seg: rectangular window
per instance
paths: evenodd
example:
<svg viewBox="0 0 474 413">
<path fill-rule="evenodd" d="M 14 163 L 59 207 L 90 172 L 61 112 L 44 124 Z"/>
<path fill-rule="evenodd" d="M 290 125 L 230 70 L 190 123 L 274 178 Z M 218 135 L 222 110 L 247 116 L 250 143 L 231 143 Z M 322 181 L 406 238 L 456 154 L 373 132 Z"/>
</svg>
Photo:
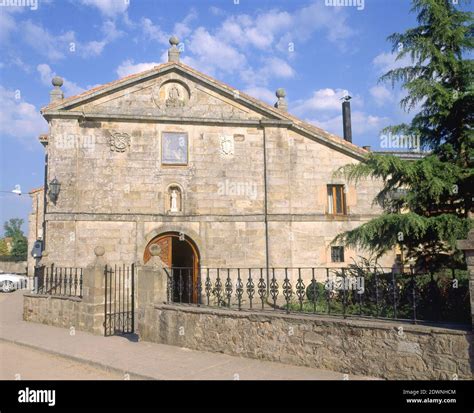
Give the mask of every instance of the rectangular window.
<svg viewBox="0 0 474 413">
<path fill-rule="evenodd" d="M 187 133 L 177 132 L 163 132 L 162 137 L 162 165 L 188 165 L 188 137 Z"/>
<path fill-rule="evenodd" d="M 344 185 L 327 185 L 328 203 L 328 214 L 337 215 L 346 215 L 346 198 L 344 189 Z"/>
<path fill-rule="evenodd" d="M 340 246 L 335 246 L 331 247 L 331 262 L 344 262 L 344 247 Z"/>
</svg>

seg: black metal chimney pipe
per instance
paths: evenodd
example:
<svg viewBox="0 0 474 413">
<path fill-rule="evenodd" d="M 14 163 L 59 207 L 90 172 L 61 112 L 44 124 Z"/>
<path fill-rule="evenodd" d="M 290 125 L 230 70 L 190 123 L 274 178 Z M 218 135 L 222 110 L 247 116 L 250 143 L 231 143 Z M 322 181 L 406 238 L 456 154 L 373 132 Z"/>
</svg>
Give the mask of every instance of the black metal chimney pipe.
<svg viewBox="0 0 474 413">
<path fill-rule="evenodd" d="M 342 109 L 343 123 L 343 134 L 344 140 L 349 141 L 347 142 L 352 142 L 352 138 L 351 117 L 350 101 L 351 97 L 350 96 L 347 96 L 343 97 Z"/>
</svg>

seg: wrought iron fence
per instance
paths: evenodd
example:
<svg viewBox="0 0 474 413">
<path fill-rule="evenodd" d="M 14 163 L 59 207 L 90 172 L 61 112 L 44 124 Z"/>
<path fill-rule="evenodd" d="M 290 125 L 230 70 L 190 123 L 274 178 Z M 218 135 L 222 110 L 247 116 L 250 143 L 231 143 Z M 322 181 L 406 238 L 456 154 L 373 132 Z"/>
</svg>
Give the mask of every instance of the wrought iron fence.
<svg viewBox="0 0 474 413">
<path fill-rule="evenodd" d="M 470 320 L 468 278 L 467 271 L 452 271 L 433 273 L 420 273 L 412 269 L 402 272 L 387 268 L 317 268 L 201 268 L 196 272 L 193 268 L 175 267 L 168 269 L 168 302 L 240 310 L 266 310 L 320 314 L 404 320 L 442 322 L 469 324 Z"/>
<path fill-rule="evenodd" d="M 135 264 L 128 266 L 123 264 L 111 266 L 106 264 L 104 271 L 105 283 L 104 294 L 105 292 L 104 307 L 104 335 L 109 336 L 117 334 L 127 334 L 134 333 L 135 326 L 134 321 L 135 297 Z"/>
<path fill-rule="evenodd" d="M 82 297 L 83 277 L 83 268 L 67 267 L 58 267 L 53 264 L 50 266 L 35 267 L 33 291 L 38 294 L 61 296 Z"/>
</svg>

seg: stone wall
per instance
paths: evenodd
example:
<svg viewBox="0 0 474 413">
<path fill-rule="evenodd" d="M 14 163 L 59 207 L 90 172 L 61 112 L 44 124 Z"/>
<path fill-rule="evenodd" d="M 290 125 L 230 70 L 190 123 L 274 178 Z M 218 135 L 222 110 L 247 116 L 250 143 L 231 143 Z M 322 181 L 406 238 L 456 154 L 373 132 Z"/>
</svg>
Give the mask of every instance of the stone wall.
<svg viewBox="0 0 474 413">
<path fill-rule="evenodd" d="M 0 261 L 0 272 L 9 273 L 15 273 L 26 274 L 27 272 L 27 263 L 26 261 L 14 262 L 4 261 Z"/>
<path fill-rule="evenodd" d="M 139 313 L 140 338 L 145 340 L 199 350 L 220 352 L 233 355 L 338 371 L 342 374 L 364 375 L 389 379 L 472 379 L 473 355 L 472 332 L 425 326 L 379 321 L 346 320 L 339 318 L 320 317 L 250 312 L 232 312 L 228 311 L 165 305 L 148 306 Z"/>
<path fill-rule="evenodd" d="M 84 311 L 85 307 L 81 298 L 71 297 L 63 297 L 42 295 L 30 294 L 25 294 L 24 299 L 23 320 L 28 321 L 35 322 L 54 326 L 58 327 L 69 328 L 73 327 L 79 330 L 85 330 L 85 316 Z"/>
<path fill-rule="evenodd" d="M 104 334 L 104 326 L 105 316 L 104 312 L 105 294 L 105 285 L 104 268 L 106 263 L 103 258 L 104 252 L 104 247 L 96 247 L 93 252 L 95 259 L 89 266 L 83 269 L 82 288 L 83 294 L 82 298 L 52 295 L 30 294 L 24 294 L 23 311 L 23 320 L 35 322 L 66 328 L 74 327 L 74 329 L 86 331 L 100 335 Z"/>
<path fill-rule="evenodd" d="M 31 255 L 31 251 L 35 242 L 39 239 L 43 239 L 44 204 L 44 191 L 42 187 L 29 192 L 32 203 L 32 210 L 28 218 L 28 253 L 27 257 L 28 267 L 28 274 L 33 275 L 36 261 Z"/>
</svg>

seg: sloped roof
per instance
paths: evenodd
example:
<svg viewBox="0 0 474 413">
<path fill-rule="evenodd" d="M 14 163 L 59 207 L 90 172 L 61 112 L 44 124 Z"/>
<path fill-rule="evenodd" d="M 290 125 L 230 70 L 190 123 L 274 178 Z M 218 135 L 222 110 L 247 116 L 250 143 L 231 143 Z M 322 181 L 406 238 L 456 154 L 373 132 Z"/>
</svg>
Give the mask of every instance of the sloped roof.
<svg viewBox="0 0 474 413">
<path fill-rule="evenodd" d="M 145 71 L 127 76 L 122 78 L 91 89 L 80 94 L 52 102 L 41 109 L 41 113 L 45 116 L 58 111 L 67 110 L 84 102 L 134 83 L 173 69 L 180 71 L 213 86 L 218 89 L 226 93 L 233 95 L 234 99 L 254 107 L 264 112 L 274 119 L 291 122 L 293 127 L 306 134 L 317 139 L 322 140 L 333 146 L 335 146 L 358 157 L 363 157 L 369 154 L 367 150 L 359 146 L 345 140 L 341 137 L 326 131 L 316 126 L 302 120 L 292 115 L 285 111 L 280 110 L 261 101 L 205 74 L 194 69 L 180 62 L 167 62 Z"/>
<path fill-rule="evenodd" d="M 30 190 L 30 191 L 27 193 L 31 195 L 32 194 L 43 191 L 43 186 L 36 188 Z"/>
</svg>

